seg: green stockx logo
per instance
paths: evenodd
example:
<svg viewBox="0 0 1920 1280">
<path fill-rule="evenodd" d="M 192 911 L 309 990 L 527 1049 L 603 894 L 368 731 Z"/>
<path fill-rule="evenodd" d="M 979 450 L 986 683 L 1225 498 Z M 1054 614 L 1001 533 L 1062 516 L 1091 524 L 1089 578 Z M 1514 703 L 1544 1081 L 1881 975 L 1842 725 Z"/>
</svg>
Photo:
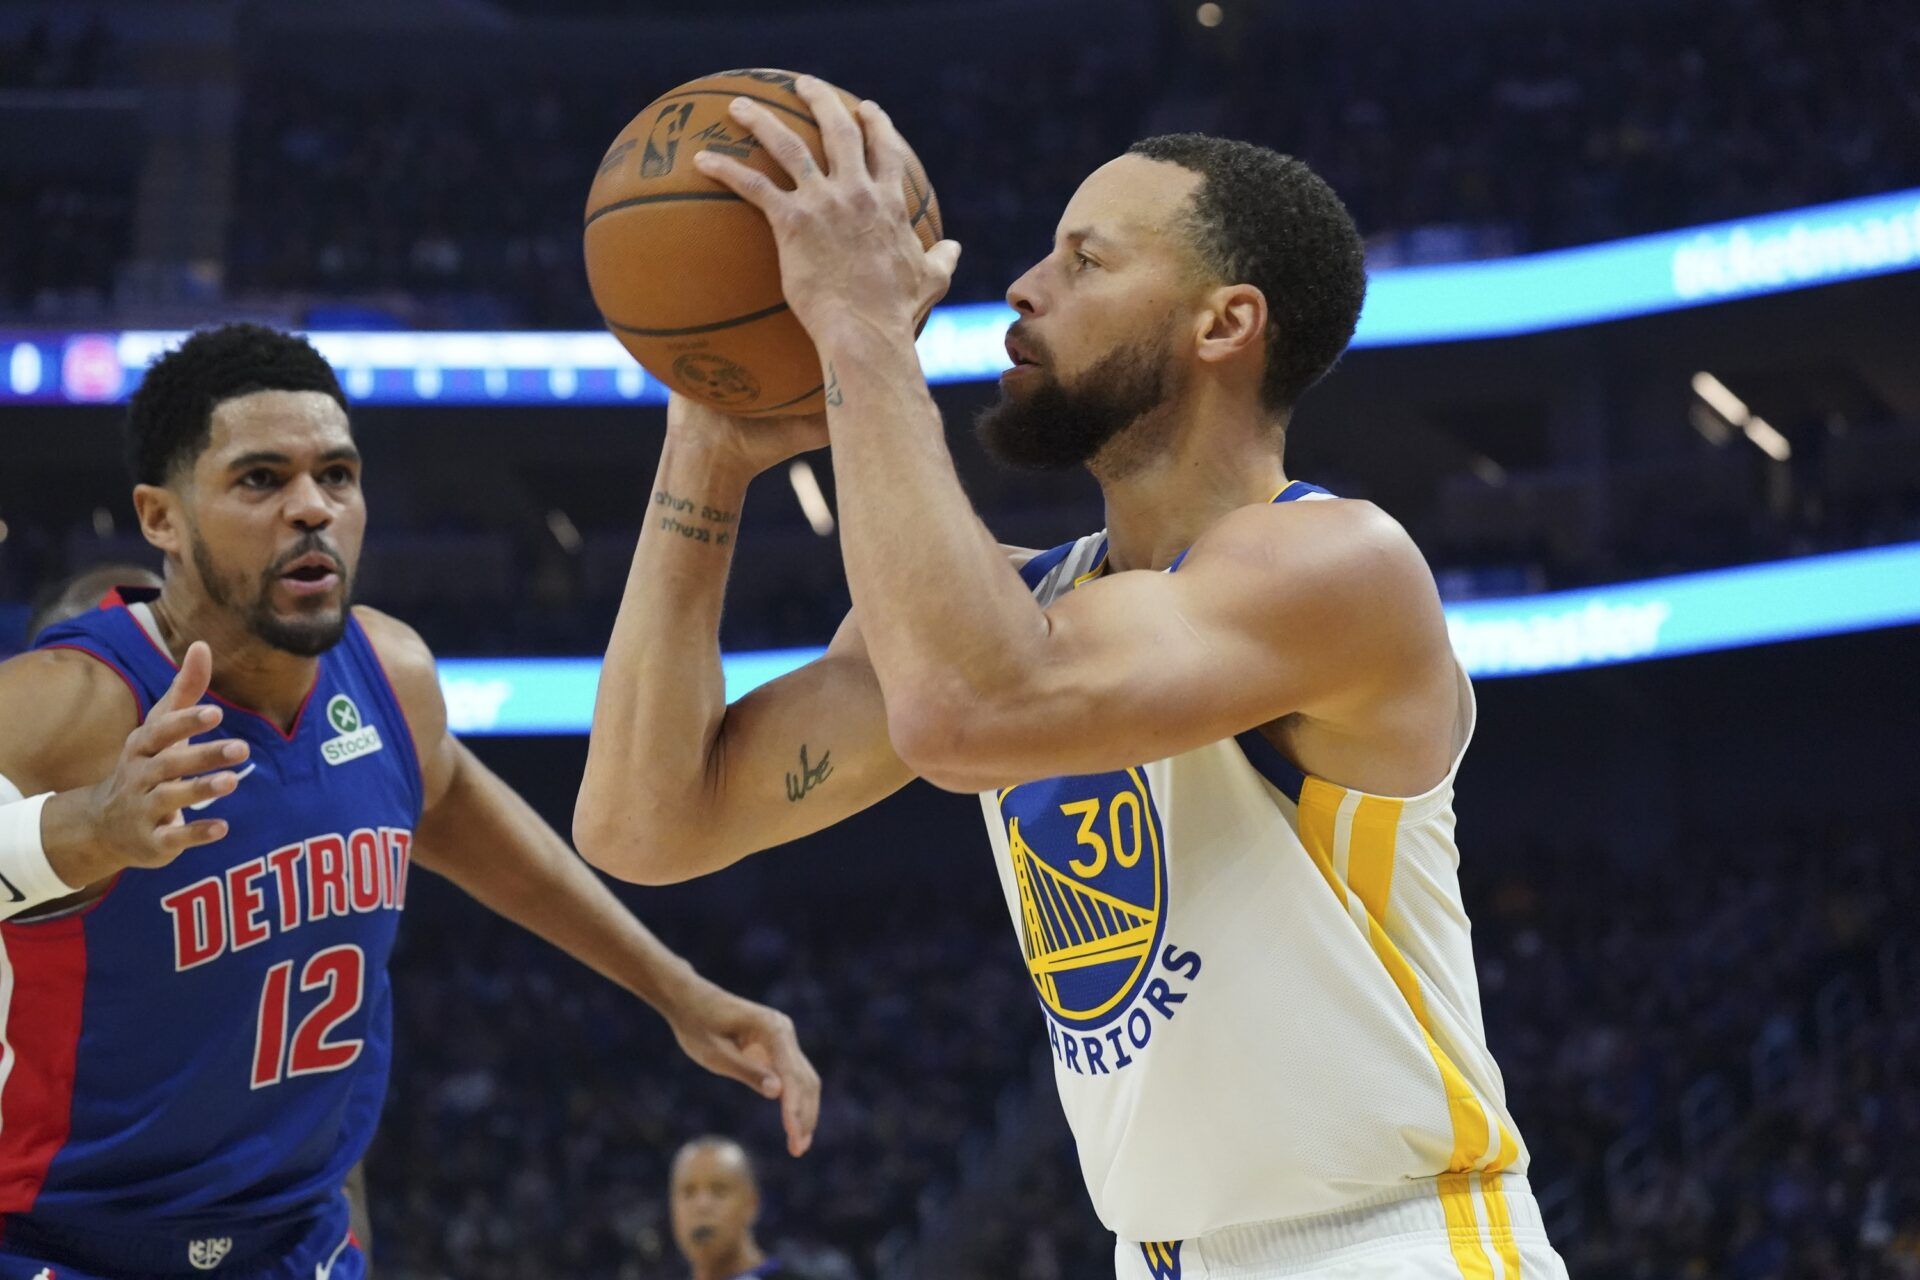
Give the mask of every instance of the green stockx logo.
<svg viewBox="0 0 1920 1280">
<path fill-rule="evenodd" d="M 357 705 L 346 694 L 336 694 L 326 705 L 326 718 L 338 736 L 321 743 L 321 754 L 328 765 L 340 765 L 381 750 L 383 746 L 377 727 L 363 722 Z"/>
<path fill-rule="evenodd" d="M 328 721 L 338 734 L 351 734 L 361 727 L 361 719 L 357 707 L 348 696 L 341 694 L 334 697 L 329 701 L 326 711 Z"/>
</svg>

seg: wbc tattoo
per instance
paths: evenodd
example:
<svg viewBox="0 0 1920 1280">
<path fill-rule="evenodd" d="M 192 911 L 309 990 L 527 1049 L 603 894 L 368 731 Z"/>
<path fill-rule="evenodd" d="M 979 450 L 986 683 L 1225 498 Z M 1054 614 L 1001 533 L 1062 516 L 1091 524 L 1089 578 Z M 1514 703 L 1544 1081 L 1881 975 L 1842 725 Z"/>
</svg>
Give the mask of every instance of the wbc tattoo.
<svg viewBox="0 0 1920 1280">
<path fill-rule="evenodd" d="M 831 775 L 830 752 L 823 752 L 817 764 L 809 765 L 808 747 L 802 743 L 799 753 L 799 774 L 789 773 L 785 775 L 786 791 L 789 802 L 798 802 Z"/>
<path fill-rule="evenodd" d="M 831 361 L 828 366 L 828 380 L 825 390 L 825 401 L 829 407 L 840 407 L 844 402 L 844 396 L 839 384 L 836 371 Z"/>
</svg>

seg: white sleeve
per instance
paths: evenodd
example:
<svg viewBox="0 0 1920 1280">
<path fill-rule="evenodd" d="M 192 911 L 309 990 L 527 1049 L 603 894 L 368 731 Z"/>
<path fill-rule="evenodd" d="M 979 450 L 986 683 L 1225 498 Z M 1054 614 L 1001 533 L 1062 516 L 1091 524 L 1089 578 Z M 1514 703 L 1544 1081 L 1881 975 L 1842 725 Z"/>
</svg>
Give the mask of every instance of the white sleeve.
<svg viewBox="0 0 1920 1280">
<path fill-rule="evenodd" d="M 65 884 L 50 865 L 41 842 L 41 811 L 53 792 L 25 799 L 17 785 L 0 775 L 0 921 L 76 892 L 77 887 Z"/>
</svg>

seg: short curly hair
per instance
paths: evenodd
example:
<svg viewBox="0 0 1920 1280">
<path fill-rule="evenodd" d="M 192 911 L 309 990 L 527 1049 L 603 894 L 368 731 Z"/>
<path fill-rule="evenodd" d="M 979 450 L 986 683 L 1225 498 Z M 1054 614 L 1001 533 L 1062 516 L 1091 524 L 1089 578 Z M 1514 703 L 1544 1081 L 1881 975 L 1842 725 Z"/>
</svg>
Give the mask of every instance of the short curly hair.
<svg viewBox="0 0 1920 1280">
<path fill-rule="evenodd" d="M 131 399 L 125 426 L 127 464 L 135 484 L 165 485 L 180 466 L 190 466 L 210 440 L 212 414 L 222 402 L 241 395 L 270 390 L 322 392 L 347 410 L 349 404 L 331 365 L 302 337 L 253 323 L 231 323 L 193 333 L 179 346 L 153 360 Z"/>
<path fill-rule="evenodd" d="M 1186 225 L 1204 268 L 1224 282 L 1249 284 L 1261 290 L 1270 311 L 1261 399 L 1270 411 L 1285 412 L 1333 367 L 1353 336 L 1366 291 L 1364 244 L 1349 213 L 1333 189 L 1303 161 L 1258 145 L 1196 133 L 1155 136 L 1135 143 L 1128 153 L 1181 166 L 1201 175 Z"/>
</svg>

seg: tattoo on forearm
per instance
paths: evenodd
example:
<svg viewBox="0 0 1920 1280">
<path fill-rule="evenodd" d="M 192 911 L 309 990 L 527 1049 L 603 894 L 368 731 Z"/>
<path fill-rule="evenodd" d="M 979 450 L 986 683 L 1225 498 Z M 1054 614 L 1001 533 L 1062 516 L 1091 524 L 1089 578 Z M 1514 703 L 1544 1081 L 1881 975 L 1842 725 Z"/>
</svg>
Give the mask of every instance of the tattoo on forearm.
<svg viewBox="0 0 1920 1280">
<path fill-rule="evenodd" d="M 725 547 L 732 541 L 732 527 L 738 512 L 717 508 L 690 498 L 678 496 L 663 488 L 653 493 L 652 503 L 662 510 L 658 526 L 663 530 L 675 533 L 687 540 Z"/>
<path fill-rule="evenodd" d="M 817 764 L 809 766 L 808 747 L 803 743 L 799 752 L 799 774 L 789 773 L 785 775 L 787 797 L 790 802 L 797 802 L 826 780 L 831 774 L 830 752 L 823 752 Z"/>
<path fill-rule="evenodd" d="M 825 399 L 828 406 L 833 407 L 840 407 L 845 400 L 837 378 L 837 371 L 830 361 L 827 370 L 828 379 L 825 389 Z"/>
</svg>

